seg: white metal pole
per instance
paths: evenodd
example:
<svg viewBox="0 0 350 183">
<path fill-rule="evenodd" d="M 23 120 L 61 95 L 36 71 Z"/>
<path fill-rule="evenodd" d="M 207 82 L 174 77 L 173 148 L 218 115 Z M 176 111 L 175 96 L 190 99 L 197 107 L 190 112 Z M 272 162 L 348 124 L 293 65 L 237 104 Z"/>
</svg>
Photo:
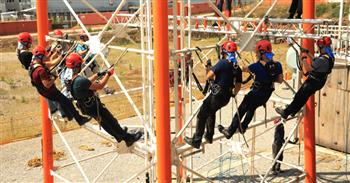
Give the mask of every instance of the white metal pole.
<svg viewBox="0 0 350 183">
<path fill-rule="evenodd" d="M 107 162 L 107 164 L 96 177 L 92 182 L 93 183 L 95 183 L 99 178 L 100 177 L 101 177 L 103 173 L 107 170 L 108 166 L 109 168 L 110 166 L 119 155 L 120 154 L 116 154 L 110 161 L 108 164 Z"/>
<path fill-rule="evenodd" d="M 193 108 L 193 104 L 192 100 L 193 96 L 192 91 L 192 75 L 193 69 L 192 71 L 193 65 L 193 63 L 190 64 L 189 67 L 189 72 L 188 76 L 189 78 L 188 82 L 189 94 L 189 115 L 192 115 Z M 187 19 L 188 31 L 188 40 L 187 47 L 190 48 L 191 48 L 191 40 L 192 36 L 191 25 L 191 18 L 192 14 L 191 9 L 192 3 L 191 5 L 191 0 L 188 0 L 187 3 L 187 9 L 188 15 Z M 189 165 L 192 170 L 193 168 L 193 156 L 190 156 L 190 158 Z M 190 134 L 191 138 L 193 134 L 193 129 L 191 124 L 190 126 Z M 193 182 L 193 173 L 191 173 L 190 178 L 190 182 Z M 191 56 L 191 61 L 192 63 L 193 61 L 192 57 Z M 187 116 L 186 117 L 187 119 Z"/>
<path fill-rule="evenodd" d="M 153 79 L 153 60 L 148 57 L 148 81 L 147 79 L 148 84 L 148 107 L 149 112 L 148 117 L 148 121 L 149 125 L 152 130 L 156 128 L 153 124 L 154 113 L 153 106 Z M 152 26 L 152 18 L 151 13 L 152 11 L 151 0 L 146 0 L 146 10 L 147 32 L 147 50 L 149 51 L 153 50 Z M 150 174 L 150 182 L 153 183 L 156 177 L 156 168 L 157 167 L 153 166 L 149 169 L 151 169 Z M 152 158 L 151 163 L 155 163 L 155 158 Z M 153 143 L 150 144 L 153 145 Z"/>
<path fill-rule="evenodd" d="M 344 4 L 344 0 L 341 0 L 340 3 L 339 19 L 338 28 L 339 26 L 338 32 L 339 30 L 338 35 L 338 40 L 337 51 L 341 49 L 342 43 L 341 45 L 342 39 L 342 24 L 343 20 Z"/>
<path fill-rule="evenodd" d="M 84 171 L 81 166 L 78 160 L 74 154 L 68 143 L 64 137 L 61 131 L 55 121 L 56 120 L 52 120 L 52 122 L 54 126 L 57 131 L 57 132 L 61 138 L 62 141 L 66 147 L 68 151 L 73 159 L 85 181 L 85 182 L 90 183 L 90 182 Z"/>
<path fill-rule="evenodd" d="M 103 34 L 107 29 L 109 26 L 113 21 L 118 13 L 124 5 L 126 2 L 126 0 L 121 0 L 121 1 L 117 8 L 112 15 L 107 23 L 99 33 L 98 36 L 99 39 L 101 39 Z M 140 8 L 141 6 L 143 4 L 140 4 Z"/>
</svg>

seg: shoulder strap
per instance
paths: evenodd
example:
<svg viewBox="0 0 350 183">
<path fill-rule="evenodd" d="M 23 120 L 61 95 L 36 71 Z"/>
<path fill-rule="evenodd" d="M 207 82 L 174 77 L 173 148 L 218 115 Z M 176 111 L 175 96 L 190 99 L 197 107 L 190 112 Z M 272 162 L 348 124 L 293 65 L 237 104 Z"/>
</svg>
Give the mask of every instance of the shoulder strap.
<svg viewBox="0 0 350 183">
<path fill-rule="evenodd" d="M 328 67 L 327 74 L 330 74 L 332 71 L 333 65 L 334 67 L 334 59 L 332 58 L 327 54 L 323 54 L 322 56 L 321 54 L 321 59 L 323 57 L 324 58 L 329 62 Z"/>
<path fill-rule="evenodd" d="M 31 64 L 28 70 L 29 75 L 32 81 L 32 75 L 35 70 L 39 67 L 43 67 L 39 64 L 35 63 L 33 64 Z"/>
<path fill-rule="evenodd" d="M 79 75 L 74 76 L 71 80 L 68 81 L 70 82 L 66 83 L 67 87 L 67 89 L 71 94 L 74 99 L 75 97 L 73 96 L 76 96 L 72 93 L 74 93 L 73 90 L 73 84 L 75 80 Z"/>
</svg>

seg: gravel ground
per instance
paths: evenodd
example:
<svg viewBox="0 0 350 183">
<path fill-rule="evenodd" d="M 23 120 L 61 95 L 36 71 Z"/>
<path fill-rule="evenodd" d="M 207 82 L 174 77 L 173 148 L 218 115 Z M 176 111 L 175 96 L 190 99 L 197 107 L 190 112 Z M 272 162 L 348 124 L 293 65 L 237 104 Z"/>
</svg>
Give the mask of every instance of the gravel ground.
<svg viewBox="0 0 350 183">
<path fill-rule="evenodd" d="M 0 182 L 42 182 L 42 167 L 30 168 L 27 166 L 27 162 L 34 157 L 41 157 L 41 137 L 31 139 L 7 144 L 0 146 L 0 163 L 1 169 Z M 258 173 L 263 174 L 270 167 L 271 160 L 255 156 L 254 167 L 256 168 L 253 175 L 247 163 L 241 164 L 241 158 L 234 153 L 225 155 L 221 160 L 217 160 L 201 169 L 197 171 L 206 176 L 211 178 L 216 182 L 224 181 L 229 182 L 256 182 Z M 346 173 L 346 166 L 349 162 L 345 162 L 345 155 L 341 153 L 323 148 L 317 146 L 317 174 L 319 182 L 347 182 L 347 176 L 350 177 L 349 173 Z M 84 129 L 80 129 L 72 131 L 66 132 L 64 134 L 77 158 L 81 159 L 101 153 L 113 150 L 113 147 L 108 147 L 102 143 L 106 141 Z M 132 154 L 121 154 L 117 158 L 100 178 L 97 182 L 120 182 L 125 180 L 145 167 L 145 163 L 144 159 Z M 205 153 L 198 153 L 193 156 L 194 164 L 195 169 L 224 152 L 231 150 L 227 140 L 222 140 L 221 143 L 217 142 L 211 145 L 206 146 Z M 273 128 L 272 124 L 268 124 L 266 129 L 264 125 L 256 128 L 256 135 L 270 128 L 267 132 L 255 139 L 255 152 L 267 156 L 271 156 L 271 145 L 273 138 Z M 83 169 L 86 173 L 89 180 L 93 180 L 103 168 L 117 153 L 113 152 L 81 163 Z M 302 174 L 299 170 L 283 165 L 282 167 L 285 172 L 275 176 L 269 176 L 268 181 L 275 182 L 285 182 L 293 179 Z M 288 150 L 285 151 L 285 161 L 297 165 L 299 156 L 300 158 L 300 166 L 303 166 L 303 146 L 300 147 L 300 156 L 299 155 L 299 145 L 288 145 Z M 76 182 L 82 182 L 84 181 L 75 164 L 58 170 L 55 172 L 67 179 Z M 55 161 L 55 166 L 60 166 L 73 161 L 58 135 L 54 135 L 54 149 L 57 151 L 64 151 L 66 155 L 63 160 L 59 160 Z M 217 123 L 222 122 L 226 127 L 231 119 L 235 106 L 230 102 L 221 112 L 221 120 L 219 112 L 217 116 Z M 134 125 L 140 123 L 136 117 L 121 121 L 122 124 Z M 145 174 L 143 173 L 131 182 L 145 182 Z M 272 103 L 268 103 L 268 116 L 275 115 Z M 263 119 L 264 115 L 263 107 L 257 110 L 257 119 Z M 95 149 L 92 151 L 87 151 L 79 148 L 82 144 Z M 286 123 L 286 134 L 288 134 L 294 121 Z M 248 130 L 245 136 L 251 145 L 250 139 L 252 136 L 252 130 Z M 237 142 L 242 141 L 242 137 L 235 135 L 232 141 Z M 287 91 L 283 91 L 278 94 L 289 95 Z M 197 177 L 194 177 L 195 182 L 200 181 Z M 189 129 L 185 133 L 189 135 Z M 242 97 L 240 97 L 239 102 L 241 101 Z M 60 182 L 57 178 L 55 181 Z"/>
</svg>

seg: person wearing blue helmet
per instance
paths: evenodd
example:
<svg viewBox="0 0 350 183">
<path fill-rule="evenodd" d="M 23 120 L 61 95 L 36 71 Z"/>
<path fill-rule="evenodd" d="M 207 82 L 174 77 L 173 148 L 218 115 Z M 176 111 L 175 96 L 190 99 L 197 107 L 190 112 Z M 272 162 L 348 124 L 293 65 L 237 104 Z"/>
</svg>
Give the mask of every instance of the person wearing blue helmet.
<svg viewBox="0 0 350 183">
<path fill-rule="evenodd" d="M 210 88 L 211 92 L 208 97 L 204 100 L 202 105 L 198 113 L 197 118 L 196 132 L 194 134 L 192 138 L 186 137 L 184 139 L 185 142 L 189 144 L 193 147 L 198 149 L 201 144 L 205 129 L 206 129 L 205 139 L 208 143 L 212 143 L 213 139 L 214 132 L 215 126 L 215 115 L 218 110 L 227 105 L 230 100 L 231 96 L 235 96 L 239 91 L 241 87 L 242 79 L 242 71 L 237 62 L 236 55 L 237 48 L 236 44 L 232 41 L 227 41 L 222 45 L 221 50 L 222 59 L 220 59 L 216 65 L 211 68 L 211 69 L 207 74 L 207 79 L 211 86 Z"/>
</svg>

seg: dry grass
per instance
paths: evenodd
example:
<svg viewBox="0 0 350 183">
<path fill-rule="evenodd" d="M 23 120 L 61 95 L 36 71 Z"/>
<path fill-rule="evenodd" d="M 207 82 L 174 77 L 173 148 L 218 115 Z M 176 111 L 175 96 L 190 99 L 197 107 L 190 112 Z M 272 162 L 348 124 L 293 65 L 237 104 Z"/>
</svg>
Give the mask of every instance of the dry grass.
<svg viewBox="0 0 350 183">
<path fill-rule="evenodd" d="M 21 67 L 16 57 L 14 52 L 1 52 L 0 73 L 0 92 L 1 96 L 0 101 L 0 142 L 1 144 L 25 138 L 35 137 L 41 134 L 41 124 L 39 98 L 35 89 L 31 86 L 27 72 Z M 118 75 L 126 88 L 133 88 L 142 86 L 141 66 L 141 55 L 133 53 L 127 53 L 115 67 L 117 75 Z M 136 114 L 125 96 L 123 94 L 115 96 L 115 95 L 101 99 L 106 105 L 119 120 L 137 115 Z M 215 37 L 208 35 L 202 36 L 198 35 L 193 37 L 192 42 L 192 47 L 197 46 L 215 45 L 222 37 Z M 283 62 L 287 47 L 286 45 L 275 45 L 276 60 L 279 60 Z M 142 96 L 141 92 L 134 92 L 130 94 L 141 113 L 142 111 Z M 72 122 L 59 122 L 60 127 L 64 130 L 70 130 L 78 128 L 78 125 Z M 201 82 L 205 82 L 205 72 L 202 66 L 198 65 L 194 70 L 196 74 Z M 137 48 L 140 45 L 133 45 L 123 40 L 116 40 L 113 45 Z M 122 51 L 110 50 L 109 60 L 112 64 L 122 52 Z M 242 55 L 251 62 L 255 60 L 254 55 L 245 51 Z M 109 80 L 109 86 L 114 88 L 118 91 L 120 90 L 113 78 Z M 10 48 L 16 40 L 7 41 L 8 46 L 0 48 L 4 51 Z M 215 52 L 208 57 L 216 64 L 217 56 Z M 194 91 L 195 97 L 202 97 L 198 91 Z M 193 58 L 197 61 L 199 60 L 194 53 Z M 174 47 L 171 41 L 169 43 L 170 47 Z M 102 64 L 101 59 L 97 60 Z M 172 66 L 173 61 L 170 62 Z"/>
</svg>

